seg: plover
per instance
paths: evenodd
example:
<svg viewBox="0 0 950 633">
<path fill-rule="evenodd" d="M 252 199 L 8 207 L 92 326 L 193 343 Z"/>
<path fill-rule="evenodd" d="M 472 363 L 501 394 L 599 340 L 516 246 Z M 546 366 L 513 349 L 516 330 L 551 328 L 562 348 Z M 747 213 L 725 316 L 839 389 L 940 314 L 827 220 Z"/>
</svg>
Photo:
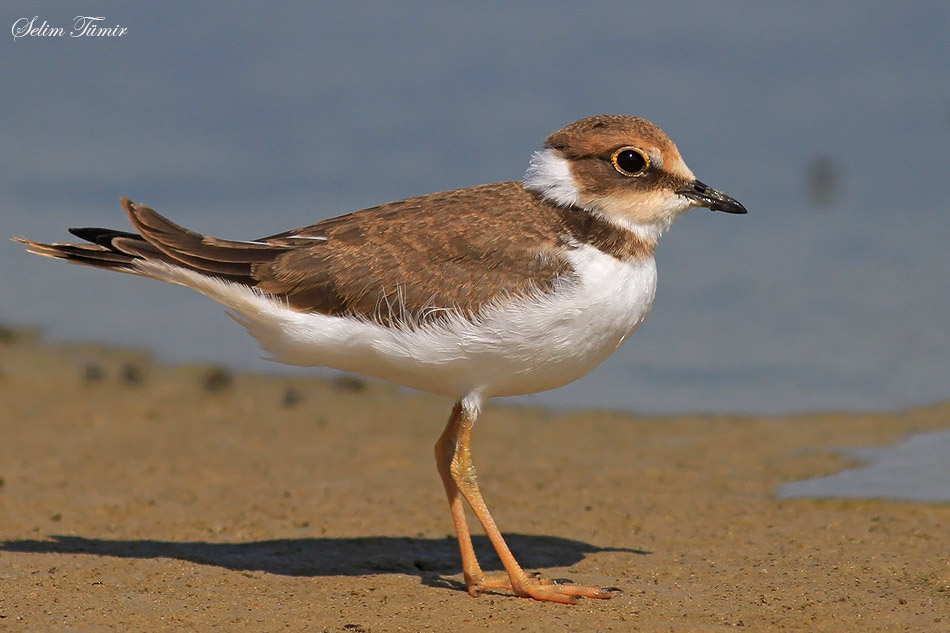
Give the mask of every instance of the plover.
<svg viewBox="0 0 950 633">
<path fill-rule="evenodd" d="M 548 136 L 544 148 L 534 154 L 523 181 L 483 185 L 392 202 L 261 239 L 234 241 L 199 235 L 172 222 L 146 206 L 121 199 L 136 233 L 100 228 L 69 229 L 88 244 L 45 244 L 22 239 L 31 252 L 75 263 L 140 275 L 189 287 L 223 304 L 277 362 L 306 366 L 327 366 L 457 398 L 450 418 L 435 446 L 436 463 L 446 491 L 461 551 L 464 580 L 471 596 L 492 589 L 509 589 L 519 596 L 574 604 L 579 597 L 610 598 L 613 590 L 551 582 L 526 573 L 511 554 L 480 493 L 470 451 L 472 427 L 484 402 L 490 397 L 532 393 L 559 387 L 585 375 L 617 349 L 646 317 L 655 296 L 656 273 L 654 251 L 658 239 L 676 217 L 694 206 L 736 214 L 747 212 L 739 202 L 695 179 L 673 142 L 652 122 L 628 116 L 602 115 L 579 120 Z M 468 502 L 506 568 L 503 575 L 486 575 L 476 559 L 462 503 Z"/>
</svg>

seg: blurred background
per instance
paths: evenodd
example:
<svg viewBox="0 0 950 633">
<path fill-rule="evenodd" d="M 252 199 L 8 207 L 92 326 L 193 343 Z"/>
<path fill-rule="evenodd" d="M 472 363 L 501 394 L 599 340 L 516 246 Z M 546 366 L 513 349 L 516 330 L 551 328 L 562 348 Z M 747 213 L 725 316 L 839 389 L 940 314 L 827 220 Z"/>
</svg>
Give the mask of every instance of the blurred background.
<svg viewBox="0 0 950 633">
<path fill-rule="evenodd" d="M 950 159 L 950 4 L 869 1 L 852 3 L 630 3 L 233 3 L 229 2 L 93 3 L 6 2 L 0 7 L 2 94 L 0 100 L 0 235 L 63 242 L 67 226 L 129 227 L 117 199 L 126 195 L 195 230 L 237 240 L 258 237 L 391 200 L 522 176 L 532 153 L 549 133 L 579 118 L 601 113 L 631 114 L 651 119 L 671 135 L 697 177 L 745 203 L 749 216 L 731 216 L 696 210 L 679 219 L 658 249 L 659 289 L 652 315 L 626 345 L 589 377 L 564 388 L 518 400 L 551 407 L 594 407 L 646 412 L 782 412 L 892 409 L 950 397 L 950 203 L 947 193 Z M 300 372 L 260 360 L 257 344 L 214 303 L 187 289 L 35 258 L 13 242 L 0 245 L 0 324 L 39 327 L 54 340 L 87 340 L 151 348 L 165 361 L 208 361 L 256 371 Z M 102 26 L 128 28 L 124 37 L 69 38 L 76 15 L 103 16 Z M 33 18 L 66 30 L 64 37 L 13 37 L 16 20 Z"/>
</svg>

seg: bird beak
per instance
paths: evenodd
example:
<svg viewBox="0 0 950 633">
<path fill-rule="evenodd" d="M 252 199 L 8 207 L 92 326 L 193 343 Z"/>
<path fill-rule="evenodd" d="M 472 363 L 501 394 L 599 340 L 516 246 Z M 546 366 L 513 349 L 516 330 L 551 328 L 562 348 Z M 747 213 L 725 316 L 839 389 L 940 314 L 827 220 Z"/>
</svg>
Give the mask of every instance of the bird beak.
<svg viewBox="0 0 950 633">
<path fill-rule="evenodd" d="M 677 190 L 676 193 L 691 200 L 695 206 L 705 207 L 714 211 L 721 211 L 733 214 L 746 214 L 747 210 L 740 202 L 725 194 L 712 188 L 697 179 Z"/>
</svg>

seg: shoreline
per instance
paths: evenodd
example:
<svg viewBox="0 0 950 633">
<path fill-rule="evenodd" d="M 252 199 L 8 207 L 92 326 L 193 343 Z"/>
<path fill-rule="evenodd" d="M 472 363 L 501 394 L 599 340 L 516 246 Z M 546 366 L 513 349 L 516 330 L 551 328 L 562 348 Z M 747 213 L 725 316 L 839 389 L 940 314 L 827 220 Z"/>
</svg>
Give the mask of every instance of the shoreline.
<svg viewBox="0 0 950 633">
<path fill-rule="evenodd" d="M 224 628 L 349 631 L 482 630 L 488 621 L 531 632 L 573 627 L 587 630 L 698 631 L 741 625 L 749 630 L 832 631 L 945 631 L 950 611 L 950 569 L 946 561 L 950 505 L 866 500 L 775 499 L 779 484 L 834 473 L 855 463 L 832 449 L 845 445 L 882 448 L 916 432 L 950 429 L 950 403 L 886 413 L 819 413 L 772 417 L 712 415 L 642 416 L 605 411 L 563 412 L 489 404 L 475 429 L 473 454 L 486 498 L 511 546 L 526 567 L 546 576 L 624 589 L 611 601 L 586 601 L 575 607 L 537 603 L 498 593 L 471 599 L 461 587 L 460 560 L 431 450 L 451 409 L 451 400 L 354 378 L 329 379 L 236 373 L 213 366 L 159 364 L 148 352 L 83 344 L 51 344 L 37 335 L 3 328 L 0 348 L 0 630 L 205 630 Z M 499 566 L 479 531 L 475 545 L 490 570 Z"/>
</svg>

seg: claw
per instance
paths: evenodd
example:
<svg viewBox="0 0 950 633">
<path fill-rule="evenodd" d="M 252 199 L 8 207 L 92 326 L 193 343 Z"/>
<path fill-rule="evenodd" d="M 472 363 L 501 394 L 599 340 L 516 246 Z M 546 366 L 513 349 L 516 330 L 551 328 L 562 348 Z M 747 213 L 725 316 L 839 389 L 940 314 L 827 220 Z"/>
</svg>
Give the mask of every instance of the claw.
<svg viewBox="0 0 950 633">
<path fill-rule="evenodd" d="M 500 574 L 490 576 L 486 574 L 468 583 L 468 593 L 474 597 L 480 596 L 483 591 L 494 590 L 509 590 L 521 597 L 529 597 L 537 600 L 555 602 L 565 604 L 578 604 L 577 598 L 609 599 L 621 590 L 617 588 L 600 588 L 577 585 L 568 579 L 550 579 L 543 577 L 538 573 L 532 573 L 520 582 L 514 584 L 507 574 Z"/>
</svg>

